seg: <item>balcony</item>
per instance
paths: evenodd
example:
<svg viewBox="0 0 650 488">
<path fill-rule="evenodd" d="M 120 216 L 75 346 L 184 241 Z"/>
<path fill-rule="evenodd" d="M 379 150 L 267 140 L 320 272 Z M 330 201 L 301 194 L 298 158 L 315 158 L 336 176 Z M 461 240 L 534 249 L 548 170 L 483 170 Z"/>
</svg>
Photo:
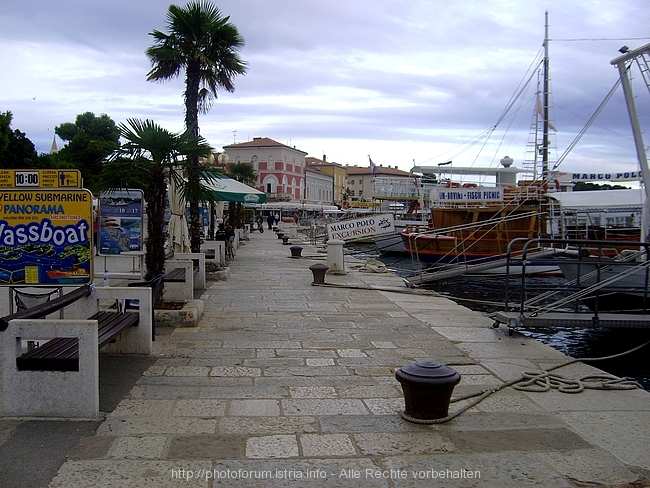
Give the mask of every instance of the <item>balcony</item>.
<svg viewBox="0 0 650 488">
<path fill-rule="evenodd" d="M 290 201 L 293 199 L 293 195 L 289 193 L 275 192 L 271 192 L 273 193 L 266 192 L 267 201 L 272 202 Z"/>
</svg>

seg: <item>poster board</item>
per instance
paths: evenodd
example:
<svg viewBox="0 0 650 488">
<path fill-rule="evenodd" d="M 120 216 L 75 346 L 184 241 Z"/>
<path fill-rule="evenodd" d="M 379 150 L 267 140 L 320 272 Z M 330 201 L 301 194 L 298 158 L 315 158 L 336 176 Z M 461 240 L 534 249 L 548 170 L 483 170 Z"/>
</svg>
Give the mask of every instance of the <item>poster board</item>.
<svg viewBox="0 0 650 488">
<path fill-rule="evenodd" d="M 92 194 L 86 189 L 0 189 L 0 285 L 45 285 L 84 284 L 92 282 Z"/>
<path fill-rule="evenodd" d="M 98 251 L 100 255 L 117 255 L 129 252 L 138 252 L 143 250 L 143 191 L 136 189 L 123 190 L 101 193 L 99 199 L 99 242 Z"/>
</svg>

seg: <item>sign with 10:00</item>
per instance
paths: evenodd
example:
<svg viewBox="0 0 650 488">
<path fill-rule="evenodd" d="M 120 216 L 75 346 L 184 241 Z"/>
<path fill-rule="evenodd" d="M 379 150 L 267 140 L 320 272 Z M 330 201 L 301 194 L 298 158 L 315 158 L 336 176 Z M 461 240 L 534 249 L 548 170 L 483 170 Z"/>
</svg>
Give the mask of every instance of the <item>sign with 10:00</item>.
<svg viewBox="0 0 650 488">
<path fill-rule="evenodd" d="M 0 190 L 0 284 L 80 284 L 92 282 L 92 194 L 86 189 L 53 190 Z"/>
<path fill-rule="evenodd" d="M 72 169 L 51 169 L 29 170 L 0 169 L 0 188 L 80 188 L 82 183 L 80 171 Z"/>
</svg>

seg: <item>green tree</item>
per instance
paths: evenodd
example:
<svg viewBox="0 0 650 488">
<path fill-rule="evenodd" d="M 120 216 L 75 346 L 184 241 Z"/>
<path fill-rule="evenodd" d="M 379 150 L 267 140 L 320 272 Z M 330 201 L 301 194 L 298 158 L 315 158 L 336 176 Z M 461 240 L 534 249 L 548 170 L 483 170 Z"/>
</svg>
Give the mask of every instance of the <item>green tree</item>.
<svg viewBox="0 0 650 488">
<path fill-rule="evenodd" d="M 167 33 L 156 30 L 150 33 L 154 38 L 154 45 L 145 50 L 153 67 L 147 75 L 148 81 L 163 82 L 178 77 L 183 70 L 185 74 L 185 126 L 195 134 L 199 134 L 198 114 L 207 112 L 219 89 L 224 89 L 230 92 L 234 91 L 233 77 L 246 73 L 246 64 L 239 56 L 238 52 L 245 44 L 235 25 L 229 22 L 229 16 L 223 17 L 220 10 L 210 2 L 200 0 L 191 2 L 184 6 L 170 5 L 167 14 Z M 200 251 L 200 224 L 198 201 L 190 199 L 190 236 L 192 252 Z M 193 159 L 188 167 L 187 175 L 189 180 L 197 184 L 201 176 L 198 159 Z"/>
<path fill-rule="evenodd" d="M 630 187 L 620 185 L 602 184 L 595 184 L 595 183 L 580 181 L 582 182 L 576 182 L 574 185 L 573 191 L 595 191 L 600 190 L 623 189 L 629 189 Z"/>
<path fill-rule="evenodd" d="M 10 169 L 21 169 L 49 167 L 49 160 L 38 156 L 33 142 L 27 137 L 25 133 L 17 129 L 11 131 L 11 125 L 13 117 L 12 113 L 8 111 L 4 113 L 0 113 L 0 168 Z"/>
<path fill-rule="evenodd" d="M 258 176 L 254 169 L 251 165 L 244 163 L 234 163 L 227 169 L 227 175 L 240 182 L 253 187 L 256 185 Z M 233 202 L 230 207 L 234 209 L 234 211 L 229 213 L 229 222 L 234 227 L 241 227 L 244 223 L 244 215 L 243 204 L 240 202 Z"/>
<path fill-rule="evenodd" d="M 13 114 L 9 111 L 4 113 L 0 113 L 0 153 L 4 152 L 7 148 L 9 144 L 10 140 L 11 124 L 13 118 Z"/>
<path fill-rule="evenodd" d="M 147 203 L 147 226 L 148 236 L 145 242 L 145 262 L 147 270 L 146 279 L 150 279 L 163 272 L 166 240 L 163 230 L 167 191 L 166 177 L 175 177 L 182 195 L 192 194 L 198 197 L 202 192 L 207 199 L 209 192 L 201 185 L 195 189 L 191 182 L 186 182 L 180 174 L 188 165 L 188 158 L 210 155 L 212 149 L 205 139 L 188 131 L 178 134 L 170 132 L 150 120 L 128 119 L 126 124 L 119 124 L 119 132 L 125 143 L 113 152 L 104 168 L 102 183 L 103 189 L 123 189 L 140 181 L 144 198 Z M 179 172 L 171 171 L 175 167 Z"/>
<path fill-rule="evenodd" d="M 101 114 L 98 118 L 92 111 L 77 115 L 75 123 L 67 122 L 55 127 L 55 132 L 62 140 L 67 141 L 67 145 L 60 149 L 56 156 L 59 166 L 80 169 L 84 181 L 84 186 L 95 192 L 99 189 L 101 172 L 106 158 L 118 148 L 120 133 L 114 121 L 107 114 Z"/>
</svg>

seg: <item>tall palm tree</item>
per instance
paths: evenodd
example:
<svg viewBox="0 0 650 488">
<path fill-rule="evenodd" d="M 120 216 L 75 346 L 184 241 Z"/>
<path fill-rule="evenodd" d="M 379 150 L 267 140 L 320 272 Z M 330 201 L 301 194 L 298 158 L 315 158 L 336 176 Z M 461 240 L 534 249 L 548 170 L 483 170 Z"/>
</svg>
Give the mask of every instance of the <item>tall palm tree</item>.
<svg viewBox="0 0 650 488">
<path fill-rule="evenodd" d="M 147 76 L 148 81 L 166 81 L 177 77 L 184 69 L 185 73 L 185 126 L 195 134 L 199 135 L 198 112 L 206 113 L 219 90 L 234 91 L 234 76 L 246 73 L 246 64 L 239 56 L 238 51 L 243 47 L 244 42 L 235 25 L 229 22 L 229 16 L 223 17 L 220 10 L 210 2 L 205 0 L 197 0 L 189 3 L 185 6 L 169 5 L 167 19 L 168 33 L 155 30 L 149 34 L 154 37 L 154 44 L 145 51 L 152 64 L 152 68 Z M 200 251 L 200 224 L 198 202 L 190 193 L 188 197 L 190 205 L 190 237 L 192 252 Z M 194 159 L 188 167 L 188 180 L 198 185 L 201 174 L 198 159 Z"/>
<path fill-rule="evenodd" d="M 102 174 L 102 185 L 104 189 L 142 188 L 144 198 L 147 203 L 147 224 L 148 236 L 145 243 L 146 280 L 150 279 L 163 272 L 165 251 L 165 235 L 163 231 L 167 192 L 166 177 L 174 178 L 183 196 L 189 193 L 202 194 L 206 200 L 209 194 L 203 185 L 195 189 L 190 182 L 185 182 L 180 174 L 188 164 L 187 159 L 210 155 L 212 149 L 205 139 L 188 131 L 179 134 L 168 131 L 151 120 L 128 119 L 126 124 L 119 124 L 120 136 L 126 141 L 111 156 L 110 160 L 104 167 Z"/>
<path fill-rule="evenodd" d="M 227 175 L 236 180 L 249 186 L 254 187 L 257 185 L 258 174 L 250 164 L 240 163 L 234 163 L 227 169 Z M 235 202 L 233 205 L 232 202 L 230 208 L 234 208 L 234 212 L 229 212 L 229 223 L 235 227 L 238 227 L 243 224 L 244 218 L 243 204 L 240 202 Z"/>
</svg>

